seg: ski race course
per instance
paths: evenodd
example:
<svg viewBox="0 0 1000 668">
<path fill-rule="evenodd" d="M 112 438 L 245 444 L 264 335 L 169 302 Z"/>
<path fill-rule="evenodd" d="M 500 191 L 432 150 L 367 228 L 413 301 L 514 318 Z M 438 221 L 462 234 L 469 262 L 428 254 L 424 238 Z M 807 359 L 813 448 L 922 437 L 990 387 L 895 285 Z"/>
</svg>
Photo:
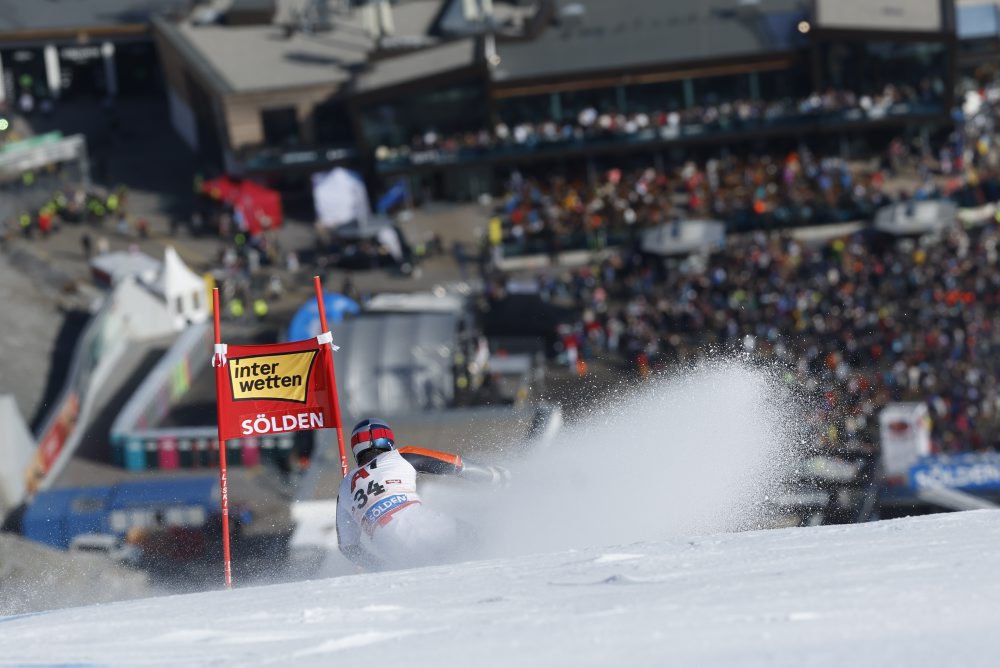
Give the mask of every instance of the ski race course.
<svg viewBox="0 0 1000 668">
<path fill-rule="evenodd" d="M 217 590 L 0 618 L 0 664 L 80 666 L 325 666 L 391 660 L 415 667 L 474 664 L 485 666 L 619 666 L 623 665 L 734 666 L 994 666 L 1000 649 L 1000 578 L 1000 511 L 985 510 L 843 526 L 767 529 L 767 499 L 795 459 L 807 406 L 771 371 L 729 359 L 707 363 L 622 395 L 520 459 L 508 458 L 514 477 L 511 486 L 473 495 L 468 487 L 431 486 L 424 499 L 475 522 L 484 542 L 478 560 L 411 570 L 349 575 L 344 562 L 334 551 L 313 580 Z"/>
<path fill-rule="evenodd" d="M 0 656 L 4 665 L 141 666 L 326 666 L 390 660 L 418 668 L 473 663 L 478 666 L 620 666 L 624 665 L 733 666 L 995 666 L 1000 646 L 1000 578 L 1000 511 L 975 511 L 863 524 L 708 535 L 601 548 L 591 548 L 427 568 L 158 598 L 0 619 Z"/>
</svg>

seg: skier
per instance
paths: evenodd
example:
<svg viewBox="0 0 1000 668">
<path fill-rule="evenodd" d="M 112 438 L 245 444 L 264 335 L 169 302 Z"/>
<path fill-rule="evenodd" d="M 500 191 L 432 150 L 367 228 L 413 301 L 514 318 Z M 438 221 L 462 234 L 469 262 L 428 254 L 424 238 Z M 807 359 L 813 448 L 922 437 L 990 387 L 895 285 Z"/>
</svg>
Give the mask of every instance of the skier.
<svg viewBox="0 0 1000 668">
<path fill-rule="evenodd" d="M 507 483 L 509 472 L 502 467 L 481 465 L 466 461 L 459 455 L 411 446 L 396 449 L 393 431 L 385 421 L 368 417 L 356 424 L 351 437 L 351 447 L 358 465 L 342 481 L 338 497 L 336 524 L 339 550 L 353 563 L 366 570 L 424 565 L 446 561 L 475 541 L 472 528 L 423 504 L 416 488 L 417 473 L 452 475 L 478 482 Z"/>
</svg>

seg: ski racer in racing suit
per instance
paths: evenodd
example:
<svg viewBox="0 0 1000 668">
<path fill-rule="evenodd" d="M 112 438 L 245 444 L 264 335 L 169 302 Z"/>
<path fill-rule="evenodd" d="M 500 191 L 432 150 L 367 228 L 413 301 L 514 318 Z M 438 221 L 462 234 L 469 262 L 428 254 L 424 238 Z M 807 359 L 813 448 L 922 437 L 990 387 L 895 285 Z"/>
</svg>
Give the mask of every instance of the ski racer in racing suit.
<svg viewBox="0 0 1000 668">
<path fill-rule="evenodd" d="M 352 432 L 351 445 L 358 467 L 348 473 L 339 488 L 336 524 L 339 550 L 353 563 L 366 570 L 407 567 L 443 562 L 454 556 L 474 538 L 464 524 L 424 506 L 416 488 L 417 473 L 452 475 L 478 482 L 505 483 L 510 476 L 503 467 L 479 465 L 465 460 L 459 455 L 411 446 L 396 449 L 394 434 L 386 422 L 375 418 L 368 418 L 358 423 Z"/>
</svg>

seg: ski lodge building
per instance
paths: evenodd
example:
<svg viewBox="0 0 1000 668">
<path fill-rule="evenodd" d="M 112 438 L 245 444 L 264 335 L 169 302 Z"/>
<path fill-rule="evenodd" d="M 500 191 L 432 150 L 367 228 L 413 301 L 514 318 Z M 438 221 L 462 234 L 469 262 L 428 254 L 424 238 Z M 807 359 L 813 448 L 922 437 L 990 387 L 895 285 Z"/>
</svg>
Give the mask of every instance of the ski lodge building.
<svg viewBox="0 0 1000 668">
<path fill-rule="evenodd" d="M 195 12 L 183 20 L 153 19 L 154 33 L 165 76 L 173 125 L 187 143 L 230 172 L 254 173 L 280 185 L 303 180 L 307 173 L 339 164 L 359 169 L 373 188 L 408 177 L 415 192 L 451 197 L 472 197 L 490 190 L 505 168 L 534 163 L 547 170 L 570 161 L 599 164 L 603 156 L 637 156 L 672 161 L 700 147 L 758 148 L 810 138 L 849 153 L 851 142 L 903 133 L 933 133 L 948 125 L 956 73 L 956 8 L 954 0 L 671 0 L 416 0 L 344 2 L 263 2 L 255 20 L 237 20 L 225 12 Z M 875 103 L 819 110 L 808 106 L 811 95 L 826 92 L 846 93 Z M 759 109 L 758 115 L 733 121 L 730 107 L 738 104 Z M 247 3 L 231 2 L 232 12 Z"/>
</svg>

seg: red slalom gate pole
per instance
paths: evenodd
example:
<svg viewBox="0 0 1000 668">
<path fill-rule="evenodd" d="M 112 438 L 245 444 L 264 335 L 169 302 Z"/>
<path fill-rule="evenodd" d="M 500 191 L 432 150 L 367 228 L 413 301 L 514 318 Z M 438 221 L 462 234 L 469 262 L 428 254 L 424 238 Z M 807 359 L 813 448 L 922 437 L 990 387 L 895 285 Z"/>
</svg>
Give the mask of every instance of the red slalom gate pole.
<svg viewBox="0 0 1000 668">
<path fill-rule="evenodd" d="M 218 347 L 221 343 L 219 290 L 216 286 L 213 290 L 213 302 L 214 332 L 216 348 L 213 352 L 212 359 L 216 377 L 217 420 L 220 479 L 223 549 L 225 576 L 225 584 L 228 590 L 232 588 L 228 491 L 225 441 L 221 437 L 221 406 L 220 393 L 224 385 L 225 363 L 224 353 L 219 352 Z"/>
<path fill-rule="evenodd" d="M 333 345 L 331 340 L 330 347 L 329 364 L 327 368 L 327 383 L 330 389 L 335 422 L 336 426 L 340 458 L 343 478 L 348 474 L 348 467 L 343 435 L 343 425 L 340 411 L 333 356 Z M 323 333 L 329 331 L 326 316 L 320 277 L 318 275 L 314 277 L 314 282 L 321 328 Z"/>
</svg>

